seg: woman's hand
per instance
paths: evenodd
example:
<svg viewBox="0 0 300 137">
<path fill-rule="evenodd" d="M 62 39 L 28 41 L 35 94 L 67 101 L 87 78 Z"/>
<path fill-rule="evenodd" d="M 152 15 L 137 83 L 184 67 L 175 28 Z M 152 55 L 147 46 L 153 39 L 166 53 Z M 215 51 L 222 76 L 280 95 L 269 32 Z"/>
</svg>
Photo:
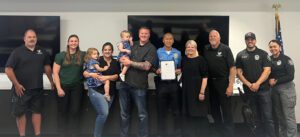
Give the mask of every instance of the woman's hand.
<svg viewBox="0 0 300 137">
<path fill-rule="evenodd" d="M 57 93 L 59 97 L 64 97 L 65 95 L 65 94 L 64 90 L 60 88 L 61 89 L 57 89 Z"/>
<path fill-rule="evenodd" d="M 204 101 L 205 99 L 205 94 L 200 92 L 199 95 L 199 99 L 200 101 Z"/>
</svg>

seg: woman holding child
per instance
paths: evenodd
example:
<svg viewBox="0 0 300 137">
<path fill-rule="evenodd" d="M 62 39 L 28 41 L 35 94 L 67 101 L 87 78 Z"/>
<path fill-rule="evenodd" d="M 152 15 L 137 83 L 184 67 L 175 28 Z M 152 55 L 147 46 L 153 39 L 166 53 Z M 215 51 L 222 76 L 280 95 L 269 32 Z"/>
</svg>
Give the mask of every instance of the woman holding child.
<svg viewBox="0 0 300 137">
<path fill-rule="evenodd" d="M 104 68 L 109 67 L 103 71 L 101 71 L 101 75 L 98 75 L 98 73 L 89 73 L 88 71 L 84 71 L 84 77 L 89 78 L 91 77 L 103 82 L 108 81 L 109 81 L 109 100 L 105 94 L 105 92 L 104 88 L 106 84 L 102 84 L 102 85 L 96 88 L 89 88 L 89 90 L 88 94 L 91 102 L 97 114 L 94 131 L 94 137 L 101 137 L 103 128 L 109 112 L 109 109 L 113 101 L 115 93 L 116 93 L 116 80 L 118 80 L 118 76 L 120 73 L 120 66 L 117 60 L 113 59 L 112 55 L 113 51 L 113 46 L 111 43 L 107 42 L 102 47 L 102 56 L 98 58 L 99 67 Z"/>
</svg>

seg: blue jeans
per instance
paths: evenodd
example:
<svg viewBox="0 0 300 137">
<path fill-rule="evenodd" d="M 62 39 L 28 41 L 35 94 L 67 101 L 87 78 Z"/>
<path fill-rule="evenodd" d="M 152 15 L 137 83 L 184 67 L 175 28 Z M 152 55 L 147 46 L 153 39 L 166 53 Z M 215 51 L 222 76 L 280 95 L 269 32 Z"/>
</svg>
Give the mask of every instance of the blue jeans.
<svg viewBox="0 0 300 137">
<path fill-rule="evenodd" d="M 272 107 L 271 94 L 270 90 L 260 90 L 256 92 L 247 91 L 246 93 L 250 102 L 250 106 L 254 114 L 256 129 L 255 127 L 255 132 L 258 137 L 275 137 L 275 132 L 273 120 L 272 115 Z"/>
<path fill-rule="evenodd" d="M 147 90 L 145 89 L 140 89 L 132 87 L 123 82 L 120 84 L 119 95 L 120 108 L 121 118 L 120 137 L 128 137 L 128 133 L 130 124 L 131 110 L 131 102 L 134 102 L 138 110 L 139 123 L 138 128 L 139 126 L 138 137 L 148 137 L 148 115 L 146 103 L 146 94 Z"/>
<path fill-rule="evenodd" d="M 88 95 L 91 102 L 97 114 L 95 124 L 94 133 L 94 137 L 101 137 L 103 128 L 109 112 L 109 107 L 111 106 L 113 99 L 113 97 L 111 97 L 111 101 L 109 102 L 106 101 L 103 94 L 102 94 L 98 92 L 93 88 L 88 88 Z"/>
</svg>

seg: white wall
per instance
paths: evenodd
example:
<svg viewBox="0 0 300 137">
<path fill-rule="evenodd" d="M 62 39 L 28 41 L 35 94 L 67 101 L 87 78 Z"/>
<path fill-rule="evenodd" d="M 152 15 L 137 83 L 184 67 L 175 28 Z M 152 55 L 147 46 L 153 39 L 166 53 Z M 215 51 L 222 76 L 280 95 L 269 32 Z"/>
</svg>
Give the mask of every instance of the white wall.
<svg viewBox="0 0 300 137">
<path fill-rule="evenodd" d="M 199 12 L 153 12 L 149 13 L 145 12 L 141 13 L 133 12 L 64 12 L 51 12 L 45 13 L 29 12 L 25 13 L 9 12 L 8 13 L 0 12 L 3 15 L 57 15 L 61 17 L 61 49 L 64 50 L 66 45 L 67 37 L 71 34 L 77 34 L 80 38 L 80 45 L 82 50 L 85 50 L 89 47 L 96 47 L 100 50 L 102 43 L 109 41 L 114 44 L 119 41 L 119 32 L 122 30 L 127 28 L 127 15 L 226 15 L 230 16 L 230 27 L 229 44 L 235 56 L 240 50 L 245 49 L 244 36 L 245 33 L 251 31 L 255 33 L 257 38 L 257 47 L 268 50 L 267 43 L 274 38 L 274 12 Z M 300 58 L 300 54 L 297 53 L 298 45 L 297 37 L 300 29 L 300 20 L 295 17 L 300 17 L 300 12 L 280 12 L 282 31 L 285 53 L 291 57 L 294 61 L 296 71 L 295 76 L 296 90 L 300 88 L 298 81 L 300 81 L 300 72 L 297 66 L 300 66 L 300 61 L 296 58 Z M 297 122 L 300 123 L 300 105 L 296 105 L 296 112 Z M 1 82 L 5 77 L 4 75 L 0 75 L 1 80 L 0 86 L 8 85 L 9 81 L 4 84 Z M 300 95 L 298 92 L 298 99 L 297 104 L 300 104 Z M 116 49 L 114 54 L 118 54 Z"/>
</svg>

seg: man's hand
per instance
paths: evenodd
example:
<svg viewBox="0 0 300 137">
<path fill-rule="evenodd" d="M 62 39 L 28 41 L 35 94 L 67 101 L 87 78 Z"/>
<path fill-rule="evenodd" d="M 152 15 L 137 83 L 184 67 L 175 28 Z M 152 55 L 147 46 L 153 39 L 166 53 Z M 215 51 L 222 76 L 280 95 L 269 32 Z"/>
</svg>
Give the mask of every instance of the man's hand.
<svg viewBox="0 0 300 137">
<path fill-rule="evenodd" d="M 23 85 L 19 84 L 16 84 L 15 87 L 16 94 L 20 97 L 24 95 L 25 87 L 24 89 Z"/>
<path fill-rule="evenodd" d="M 128 58 L 126 57 L 122 57 L 121 56 L 120 61 L 124 66 L 130 66 L 131 62 L 132 61 Z"/>
<path fill-rule="evenodd" d="M 260 85 L 256 83 L 252 83 L 252 86 L 250 88 L 251 91 L 256 92 L 257 92 L 260 86 Z"/>
<path fill-rule="evenodd" d="M 156 74 L 159 75 L 161 74 L 161 69 L 160 68 L 156 70 Z"/>
<path fill-rule="evenodd" d="M 176 76 L 177 75 L 181 74 L 181 69 L 176 69 L 175 72 Z"/>
</svg>

